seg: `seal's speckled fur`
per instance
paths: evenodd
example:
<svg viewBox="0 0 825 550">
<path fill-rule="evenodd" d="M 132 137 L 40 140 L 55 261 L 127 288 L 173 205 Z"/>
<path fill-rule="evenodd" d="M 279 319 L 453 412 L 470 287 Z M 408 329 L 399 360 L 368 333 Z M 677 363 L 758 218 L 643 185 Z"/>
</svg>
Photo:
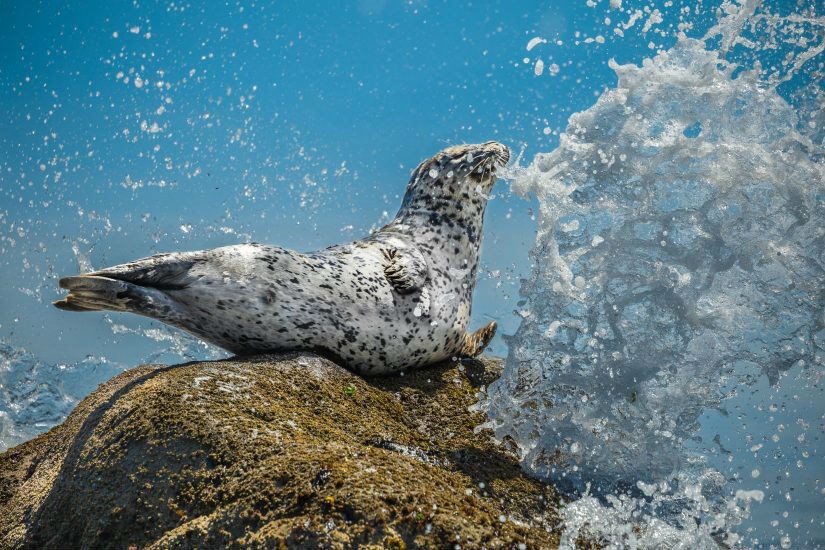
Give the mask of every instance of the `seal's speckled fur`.
<svg viewBox="0 0 825 550">
<path fill-rule="evenodd" d="M 365 239 L 308 254 L 252 243 L 195 252 L 163 254 L 87 274 L 61 279 L 60 286 L 71 292 L 55 306 L 71 311 L 114 310 L 142 314 L 181 328 L 223 348 L 241 354 L 272 350 L 313 349 L 328 353 L 355 370 L 367 374 L 386 373 L 433 363 L 457 355 L 476 355 L 488 344 L 495 330 L 494 322 L 473 334 L 467 334 L 487 195 L 495 180 L 495 169 L 509 160 L 509 150 L 498 142 L 450 147 L 418 166 L 412 175 L 400 210 L 392 222 Z"/>
</svg>

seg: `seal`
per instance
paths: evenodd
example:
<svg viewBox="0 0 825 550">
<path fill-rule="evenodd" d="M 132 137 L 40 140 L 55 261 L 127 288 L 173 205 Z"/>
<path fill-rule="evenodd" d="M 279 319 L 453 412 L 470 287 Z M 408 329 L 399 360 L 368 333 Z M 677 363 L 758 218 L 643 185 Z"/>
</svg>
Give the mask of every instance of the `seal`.
<svg viewBox="0 0 825 550">
<path fill-rule="evenodd" d="M 400 210 L 393 221 L 364 239 L 310 253 L 301 253 L 284 248 L 253 243 L 192 252 L 161 254 L 89 273 L 63 278 L 58 283 L 70 293 L 53 305 L 68 311 L 114 310 L 141 314 L 174 326 L 236 354 L 291 350 L 314 350 L 331 357 L 362 374 L 381 374 L 419 367 L 453 357 L 478 355 L 488 345 L 496 330 L 495 321 L 472 333 L 467 332 L 479 258 L 484 212 L 498 169 L 509 161 L 509 149 L 498 142 L 450 147 L 421 163 L 412 173 Z"/>
</svg>

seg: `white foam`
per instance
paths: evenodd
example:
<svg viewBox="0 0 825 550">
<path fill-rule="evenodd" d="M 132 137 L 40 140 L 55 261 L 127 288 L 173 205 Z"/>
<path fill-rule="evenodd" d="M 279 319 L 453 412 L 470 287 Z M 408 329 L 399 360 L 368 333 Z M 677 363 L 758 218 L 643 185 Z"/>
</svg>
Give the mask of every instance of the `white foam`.
<svg viewBox="0 0 825 550">
<path fill-rule="evenodd" d="M 825 305 L 825 170 L 822 163 L 825 147 L 800 131 L 798 112 L 777 92 L 776 83 L 788 80 L 771 69 L 743 71 L 725 58 L 730 48 L 746 46 L 741 30 L 786 25 L 792 20 L 758 13 L 759 2 L 725 5 L 724 16 L 704 41 L 682 37 L 674 47 L 639 66 L 611 63 L 619 84 L 602 95 L 593 107 L 573 115 L 556 151 L 539 154 L 524 170 L 513 169 L 513 189 L 540 202 L 534 273 L 522 288 L 526 299 L 520 327 L 511 342 L 503 376 L 491 385 L 481 404 L 497 437 L 516 442 L 525 468 L 535 474 L 581 488 L 589 482 L 602 499 L 587 496 L 565 508 L 566 542 L 574 541 L 585 525 L 616 547 L 701 547 L 714 544 L 709 533 L 736 525 L 747 513 L 749 502 L 763 499 L 759 491 L 742 490 L 730 502 L 720 497 L 724 491 L 693 444 L 702 415 L 721 406 L 730 395 L 722 385 L 748 384 L 766 373 L 774 382 L 793 365 L 823 365 L 825 346 L 817 340 Z M 814 40 L 782 66 L 790 73 L 822 48 Z M 646 498 L 619 497 L 623 486 L 649 493 Z M 703 522 L 697 539 L 685 536 L 684 526 Z M 644 31 L 661 22 L 661 14 L 650 12 Z M 650 512 L 651 500 L 673 513 Z M 623 27 L 628 28 L 642 15 L 637 11 Z M 719 37 L 720 49 L 706 47 Z M 810 112 L 822 114 L 822 104 Z"/>
</svg>

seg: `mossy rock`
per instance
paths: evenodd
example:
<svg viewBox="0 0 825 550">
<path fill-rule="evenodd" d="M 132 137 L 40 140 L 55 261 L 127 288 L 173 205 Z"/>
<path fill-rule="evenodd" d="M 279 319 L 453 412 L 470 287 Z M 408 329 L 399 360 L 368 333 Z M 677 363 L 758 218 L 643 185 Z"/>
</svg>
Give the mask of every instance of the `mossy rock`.
<svg viewBox="0 0 825 550">
<path fill-rule="evenodd" d="M 295 353 L 170 366 L 141 366 L 115 377 L 82 401 L 62 425 L 0 455 L 0 546 L 6 548 L 212 548 L 235 547 L 270 548 L 318 547 L 329 548 L 455 548 L 556 548 L 554 490 L 524 475 L 514 456 L 492 442 L 490 432 L 473 430 L 484 418 L 468 410 L 480 386 L 493 380 L 500 372 L 500 361 L 489 359 L 451 363 L 392 378 L 363 379 L 319 356 Z"/>
</svg>

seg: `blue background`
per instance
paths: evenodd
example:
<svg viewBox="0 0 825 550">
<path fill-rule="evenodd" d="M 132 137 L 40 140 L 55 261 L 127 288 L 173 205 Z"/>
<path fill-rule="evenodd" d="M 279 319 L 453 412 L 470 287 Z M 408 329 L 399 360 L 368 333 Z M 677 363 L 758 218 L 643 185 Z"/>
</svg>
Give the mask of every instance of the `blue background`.
<svg viewBox="0 0 825 550">
<path fill-rule="evenodd" d="M 527 165 L 535 153 L 553 150 L 570 114 L 590 107 L 602 91 L 617 84 L 607 60 L 635 64 L 674 44 L 678 23 L 691 22 L 690 36 L 702 36 L 722 0 L 655 2 L 665 21 L 642 33 L 647 13 L 621 37 L 611 30 L 649 2 L 624 0 L 621 10 L 611 9 L 609 0 L 505 1 L 467 2 L 385 0 L 250 2 L 25 2 L 0 0 L 0 301 L 0 343 L 60 370 L 65 364 L 76 374 L 60 379 L 66 393 L 79 399 L 117 371 L 149 359 L 170 362 L 211 355 L 206 349 L 174 339 L 173 332 L 147 319 L 121 314 L 72 314 L 56 310 L 49 302 L 60 297 L 56 279 L 78 272 L 85 256 L 98 268 L 161 252 L 207 248 L 253 240 L 307 251 L 359 238 L 395 215 L 411 170 L 442 147 L 461 142 L 502 141 Z M 520 279 L 531 272 L 529 252 L 535 237 L 534 203 L 511 194 L 506 181 L 499 181 L 489 205 L 471 328 L 496 318 L 501 325 L 492 351 L 506 353 L 501 335 L 516 331 Z M 755 522 L 765 526 L 784 508 L 765 504 Z M 525 45 L 535 36 L 549 40 L 528 52 Z M 540 76 L 533 71 L 537 57 L 546 65 Z M 0 368 L 14 368 L 14 356 Z M 586 40 L 601 35 L 605 43 Z"/>
<path fill-rule="evenodd" d="M 162 251 L 205 248 L 251 240 L 308 250 L 358 238 L 396 212 L 412 167 L 446 145 L 499 139 L 529 161 L 535 152 L 552 150 L 571 113 L 589 107 L 601 91 L 616 83 L 606 61 L 637 62 L 673 42 L 673 27 L 684 1 L 663 8 L 666 33 L 640 33 L 641 21 L 620 39 L 603 20 L 626 21 L 629 15 L 611 9 L 606 1 L 591 8 L 583 2 L 411 2 L 364 0 L 360 2 L 196 3 L 6 2 L 2 4 L 0 59 L 0 283 L 0 338 L 49 362 L 72 362 L 91 354 L 124 364 L 139 362 L 159 344 L 128 332 L 115 335 L 101 314 L 71 315 L 48 306 L 57 296 L 56 277 L 78 272 L 73 243 L 99 268 Z M 534 237 L 531 204 L 510 194 L 506 182 L 499 182 L 488 211 L 480 277 L 473 312 L 474 326 L 498 318 L 504 334 L 515 330 L 519 280 L 530 268 L 528 253 Z M 560 66 L 559 74 L 535 76 L 533 64 L 537 57 Z M 690 17 L 701 28 L 713 20 L 711 2 Z M 113 313 L 110 317 L 130 327 L 151 326 L 149 321 Z M 527 53 L 526 45 L 534 35 L 550 40 Z M 608 41 L 583 43 L 599 33 Z M 499 336 L 493 349 L 505 351 Z"/>
</svg>

